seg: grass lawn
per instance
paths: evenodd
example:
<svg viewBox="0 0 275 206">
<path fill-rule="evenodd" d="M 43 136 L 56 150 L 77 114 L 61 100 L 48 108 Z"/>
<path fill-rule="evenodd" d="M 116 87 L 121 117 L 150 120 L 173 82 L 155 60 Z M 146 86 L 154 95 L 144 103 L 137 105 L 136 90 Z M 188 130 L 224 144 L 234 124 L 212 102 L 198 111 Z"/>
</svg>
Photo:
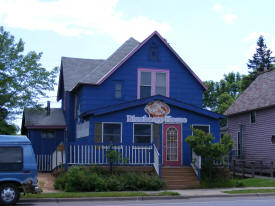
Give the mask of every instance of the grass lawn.
<svg viewBox="0 0 275 206">
<path fill-rule="evenodd" d="M 242 194 L 257 193 L 275 193 L 275 189 L 248 189 L 244 190 L 236 190 L 228 191 L 224 191 L 224 193 L 231 194 Z"/>
<path fill-rule="evenodd" d="M 97 197 L 124 197 L 143 196 L 176 196 L 180 194 L 176 192 L 172 192 L 164 191 L 162 192 L 156 193 L 136 192 L 70 192 L 50 193 L 30 194 L 25 194 L 27 195 L 21 197 L 25 198 L 70 198 Z"/>
<path fill-rule="evenodd" d="M 244 179 L 239 178 L 235 178 L 228 181 L 222 182 L 223 181 L 217 182 L 202 182 L 201 184 L 201 188 L 220 188 L 237 187 L 275 187 L 275 179 L 254 178 L 242 178 Z"/>
</svg>

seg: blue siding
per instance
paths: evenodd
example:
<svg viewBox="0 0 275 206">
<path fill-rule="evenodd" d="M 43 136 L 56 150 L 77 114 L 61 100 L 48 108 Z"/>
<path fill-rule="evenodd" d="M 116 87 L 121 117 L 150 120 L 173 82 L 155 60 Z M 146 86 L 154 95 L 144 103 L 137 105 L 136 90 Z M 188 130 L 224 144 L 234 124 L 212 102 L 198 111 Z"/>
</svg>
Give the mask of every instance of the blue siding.
<svg viewBox="0 0 275 206">
<path fill-rule="evenodd" d="M 182 147 L 183 165 L 190 165 L 191 161 L 191 150 L 189 144 L 186 143 L 185 140 L 186 137 L 192 134 L 192 132 L 190 128 L 192 124 L 199 124 L 210 125 L 211 132 L 215 138 L 215 141 L 219 141 L 219 119 L 214 119 L 194 113 L 186 110 L 182 110 L 171 105 L 170 106 L 171 112 L 169 115 L 176 117 L 185 117 L 189 120 L 186 124 L 182 124 L 182 136 L 183 140 Z M 122 122 L 122 144 L 133 144 L 133 123 L 126 122 L 126 115 L 142 116 L 146 115 L 144 108 L 145 105 L 141 105 L 141 106 L 125 110 L 118 112 L 111 113 L 104 115 L 93 117 L 90 118 L 90 137 L 81 138 L 77 139 L 77 143 L 95 143 L 93 138 L 94 134 L 94 122 Z M 160 132 L 160 145 L 162 145 L 162 132 Z M 161 153 L 162 155 L 162 151 L 158 151 Z"/>
<path fill-rule="evenodd" d="M 75 137 L 75 122 L 76 122 L 74 118 L 75 118 L 74 113 L 75 101 L 75 97 L 74 93 L 70 92 L 66 92 L 65 94 L 66 102 L 66 110 L 64 111 L 64 115 L 67 127 L 67 132 L 68 140 L 70 141 L 74 141 Z"/>
<path fill-rule="evenodd" d="M 201 107 L 202 105 L 202 98 L 203 88 L 191 74 L 159 39 L 156 36 L 151 39 L 137 52 L 116 71 L 106 80 L 100 86 L 92 86 L 86 85 L 82 86 L 80 90 L 81 112 L 105 106 L 119 103 L 123 101 L 129 101 L 137 99 L 137 68 L 167 69 L 170 70 L 170 97 L 193 105 Z M 123 98 L 117 101 L 114 97 L 114 80 L 124 80 L 123 89 Z M 153 41 L 158 47 L 158 51 L 159 61 L 149 61 L 149 48 Z"/>
<path fill-rule="evenodd" d="M 57 145 L 59 145 L 59 143 L 64 142 L 64 130 L 59 129 L 57 130 L 56 131 L 56 138 L 52 138 L 48 139 L 41 138 L 41 130 L 39 129 L 33 129 L 29 130 L 29 137 L 28 137 L 32 143 L 35 154 L 52 154 L 56 149 Z"/>
</svg>

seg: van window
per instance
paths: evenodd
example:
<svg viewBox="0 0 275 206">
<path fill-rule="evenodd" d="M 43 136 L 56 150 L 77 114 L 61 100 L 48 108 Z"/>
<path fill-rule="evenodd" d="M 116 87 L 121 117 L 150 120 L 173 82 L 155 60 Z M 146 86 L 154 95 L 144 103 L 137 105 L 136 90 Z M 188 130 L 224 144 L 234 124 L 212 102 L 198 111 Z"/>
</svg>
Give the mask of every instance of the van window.
<svg viewBox="0 0 275 206">
<path fill-rule="evenodd" d="M 23 165 L 23 155 L 22 148 L 20 147 L 0 147 L 0 171 L 17 171 L 22 169 Z"/>
</svg>

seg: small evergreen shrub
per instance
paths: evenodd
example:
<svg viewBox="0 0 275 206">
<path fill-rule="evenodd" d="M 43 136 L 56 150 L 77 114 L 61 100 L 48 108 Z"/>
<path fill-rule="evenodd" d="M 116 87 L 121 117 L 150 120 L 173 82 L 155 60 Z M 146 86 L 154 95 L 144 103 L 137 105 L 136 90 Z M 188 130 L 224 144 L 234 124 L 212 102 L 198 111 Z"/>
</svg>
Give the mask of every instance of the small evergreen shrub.
<svg viewBox="0 0 275 206">
<path fill-rule="evenodd" d="M 95 191 L 126 191 L 149 190 L 158 190 L 164 187 L 164 182 L 160 180 L 158 176 L 152 174 L 129 172 L 121 172 L 111 173 L 99 167 L 81 167 L 75 166 L 70 168 L 68 172 L 56 178 L 55 185 L 54 185 L 56 189 L 63 190 L 67 192 L 86 191 L 84 192 Z"/>
</svg>

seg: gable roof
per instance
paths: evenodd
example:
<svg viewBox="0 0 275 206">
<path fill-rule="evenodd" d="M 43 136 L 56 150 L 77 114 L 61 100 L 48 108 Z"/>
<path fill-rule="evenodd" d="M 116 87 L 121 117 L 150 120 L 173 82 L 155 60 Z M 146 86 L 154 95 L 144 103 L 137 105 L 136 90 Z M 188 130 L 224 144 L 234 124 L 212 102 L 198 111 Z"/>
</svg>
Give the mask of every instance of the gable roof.
<svg viewBox="0 0 275 206">
<path fill-rule="evenodd" d="M 106 60 L 96 59 L 86 59 L 76 58 L 66 57 L 62 57 L 61 60 L 61 69 L 60 73 L 59 84 L 63 83 L 64 85 L 64 90 L 66 91 L 70 91 L 80 82 L 82 78 L 86 76 L 90 73 L 94 71 L 96 67 L 104 62 Z M 62 83 L 61 81 L 61 77 L 63 78 Z"/>
<path fill-rule="evenodd" d="M 142 42 L 140 43 L 133 38 L 132 37 L 123 44 L 109 57 L 105 60 L 85 59 L 72 58 L 64 57 L 61 60 L 61 71 L 59 80 L 58 95 L 58 101 L 61 95 L 59 90 L 61 89 L 61 75 L 63 75 L 64 89 L 66 91 L 71 91 L 77 87 L 81 84 L 85 84 L 98 85 L 103 82 L 125 62 L 131 57 L 145 44 L 155 35 L 159 38 L 185 67 L 206 91 L 208 89 L 199 78 L 167 42 L 156 30 Z"/>
<path fill-rule="evenodd" d="M 50 109 L 50 113 L 51 114 L 47 115 L 47 111 L 45 109 L 39 110 L 31 108 L 25 108 L 23 114 L 22 127 L 31 128 L 50 128 L 48 127 L 57 128 L 65 128 L 66 126 L 65 120 L 63 112 L 61 108 L 52 108 Z"/>
<path fill-rule="evenodd" d="M 224 114 L 227 116 L 259 109 L 272 106 L 275 106 L 275 70 L 272 70 L 274 71 L 266 72 L 258 76 L 250 85 L 237 99 L 226 111 Z"/>
<path fill-rule="evenodd" d="M 212 112 L 208 110 L 185 103 L 177 100 L 160 95 L 154 95 L 156 96 L 152 96 L 127 102 L 122 103 L 120 104 L 107 106 L 87 111 L 81 114 L 81 117 L 84 117 L 92 115 L 97 116 L 109 113 L 115 112 L 142 105 L 145 105 L 151 102 L 156 100 L 160 100 L 164 102 L 177 107 L 183 109 L 205 116 L 216 119 L 220 119 L 225 118 L 225 116 Z"/>
</svg>

